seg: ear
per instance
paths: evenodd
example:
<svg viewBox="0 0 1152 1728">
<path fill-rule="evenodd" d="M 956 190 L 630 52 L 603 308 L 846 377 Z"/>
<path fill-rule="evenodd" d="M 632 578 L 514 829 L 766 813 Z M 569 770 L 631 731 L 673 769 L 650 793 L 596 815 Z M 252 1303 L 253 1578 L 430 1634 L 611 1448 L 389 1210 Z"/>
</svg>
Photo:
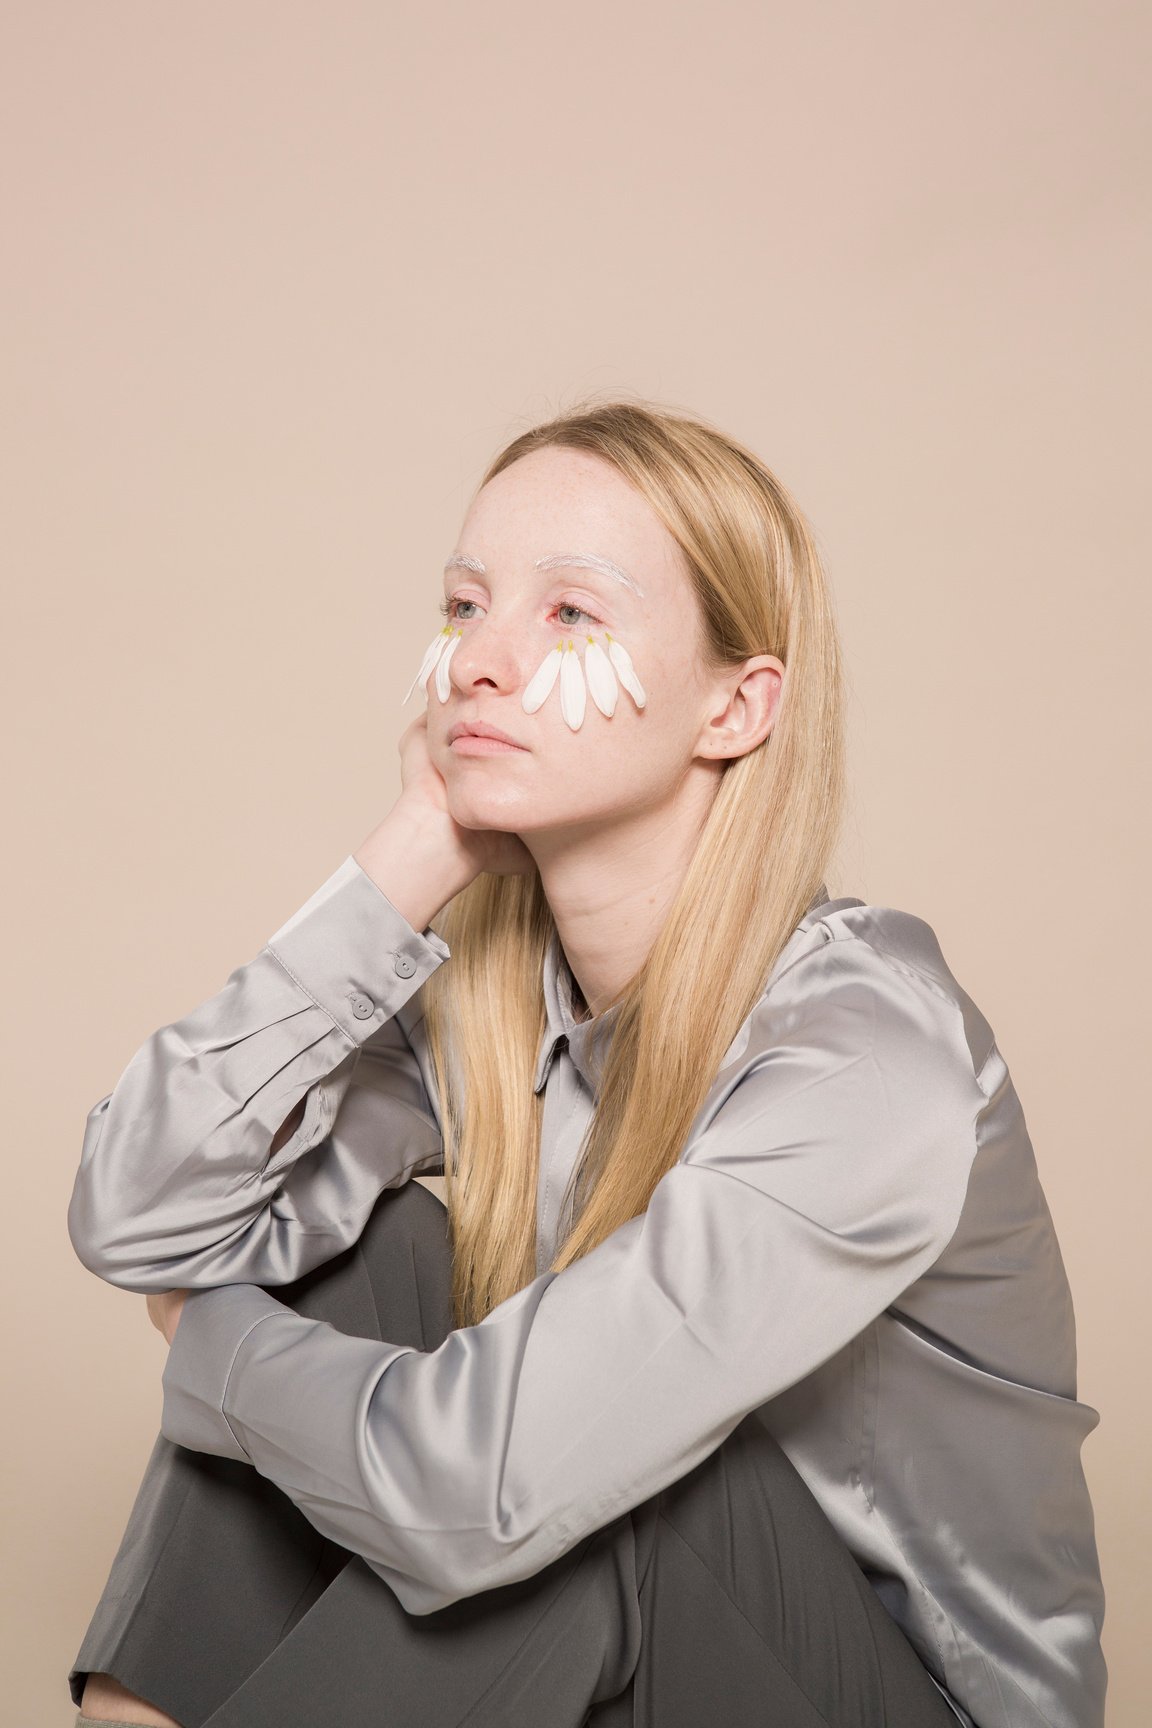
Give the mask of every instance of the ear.
<svg viewBox="0 0 1152 1728">
<path fill-rule="evenodd" d="M 777 717 L 785 671 L 784 664 L 778 657 L 764 654 L 751 657 L 717 682 L 715 706 L 701 732 L 696 753 L 710 759 L 734 759 L 755 749 L 770 733 Z"/>
</svg>

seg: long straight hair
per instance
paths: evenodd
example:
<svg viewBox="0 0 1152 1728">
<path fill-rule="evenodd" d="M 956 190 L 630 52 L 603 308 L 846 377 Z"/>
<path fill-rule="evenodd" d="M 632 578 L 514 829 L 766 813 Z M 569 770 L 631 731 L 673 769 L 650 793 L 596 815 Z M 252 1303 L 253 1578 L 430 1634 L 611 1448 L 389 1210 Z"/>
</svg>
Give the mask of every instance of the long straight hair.
<svg viewBox="0 0 1152 1728">
<path fill-rule="evenodd" d="M 714 670 L 730 669 L 756 654 L 775 654 L 786 668 L 773 729 L 759 746 L 725 764 L 708 818 L 676 897 L 645 961 L 623 990 L 578 1171 L 571 1227 L 550 1265 L 559 1272 L 647 1208 L 659 1179 L 676 1164 L 728 1047 L 763 990 L 776 960 L 823 881 L 839 830 L 844 794 L 843 676 L 831 596 L 812 532 L 782 484 L 751 451 L 700 419 L 632 401 L 585 402 L 517 437 L 491 462 L 477 489 L 529 452 L 551 445 L 591 452 L 613 464 L 649 502 L 683 551 L 702 616 L 706 656 Z M 485 874 L 454 898 L 434 922 L 452 955 L 423 985 L 427 1035 L 445 1137 L 444 1180 L 453 1251 L 455 1325 L 473 1325 L 536 1276 L 536 1201 L 543 1103 L 532 1087 L 546 1021 L 542 965 L 555 925 L 538 875 Z"/>
</svg>

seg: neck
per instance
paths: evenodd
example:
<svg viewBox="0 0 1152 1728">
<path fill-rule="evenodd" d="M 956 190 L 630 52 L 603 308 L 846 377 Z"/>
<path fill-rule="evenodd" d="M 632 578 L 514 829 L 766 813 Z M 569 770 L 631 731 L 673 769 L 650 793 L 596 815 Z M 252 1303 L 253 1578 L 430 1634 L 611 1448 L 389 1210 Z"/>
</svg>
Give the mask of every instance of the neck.
<svg viewBox="0 0 1152 1728">
<path fill-rule="evenodd" d="M 573 1010 L 580 1020 L 602 1013 L 642 967 L 664 923 L 694 853 L 715 793 L 716 779 L 711 773 L 681 783 L 675 803 L 647 809 L 574 838 L 572 830 L 522 832 L 520 836 L 535 858 L 565 956 L 578 988 Z"/>
</svg>

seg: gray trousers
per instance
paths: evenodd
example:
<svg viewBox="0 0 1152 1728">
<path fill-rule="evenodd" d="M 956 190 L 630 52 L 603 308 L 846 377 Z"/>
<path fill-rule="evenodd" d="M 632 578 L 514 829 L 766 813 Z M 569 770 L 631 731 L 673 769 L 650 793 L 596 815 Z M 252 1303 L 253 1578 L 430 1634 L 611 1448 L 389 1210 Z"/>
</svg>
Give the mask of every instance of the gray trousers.
<svg viewBox="0 0 1152 1728">
<path fill-rule="evenodd" d="M 753 1414 L 688 1475 L 582 1540 L 532 1577 L 463 1599 L 427 1616 L 410 1615 L 363 1559 L 320 1535 L 284 1493 L 247 1463 L 185 1449 L 158 1435 L 112 1568 L 67 1680 L 78 1706 L 88 1672 L 104 1671 L 190 1728 L 583 1728 L 699 1728 L 718 1719 L 733 1728 L 955 1728 L 956 1718 L 927 1670 L 776 1441 Z M 280 1301 L 349 1333 L 432 1350 L 451 1328 L 449 1215 L 434 1193 L 413 1182 L 383 1192 L 358 1244 L 290 1285 L 267 1287 Z"/>
</svg>

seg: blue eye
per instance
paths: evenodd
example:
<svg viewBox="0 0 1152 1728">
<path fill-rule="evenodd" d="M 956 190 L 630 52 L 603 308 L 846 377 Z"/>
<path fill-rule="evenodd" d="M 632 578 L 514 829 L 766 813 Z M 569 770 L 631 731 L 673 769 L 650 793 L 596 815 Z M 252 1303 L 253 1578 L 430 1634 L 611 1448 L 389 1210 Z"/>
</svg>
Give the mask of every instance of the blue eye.
<svg viewBox="0 0 1152 1728">
<path fill-rule="evenodd" d="M 440 600 L 438 608 L 441 614 L 453 622 L 467 622 L 470 618 L 461 618 L 457 608 L 461 606 L 476 606 L 477 602 L 462 597 Z M 600 620 L 573 602 L 560 601 L 553 609 L 554 613 L 566 610 L 576 613 L 578 617 L 593 625 L 600 625 Z M 579 629 L 580 625 L 574 621 L 560 626 L 567 629 Z"/>
<path fill-rule="evenodd" d="M 601 622 L 591 614 L 579 607 L 575 602 L 559 602 L 553 611 L 568 610 L 577 613 L 579 617 L 593 625 L 597 625 Z M 574 629 L 581 628 L 575 623 L 567 627 Z"/>
</svg>

